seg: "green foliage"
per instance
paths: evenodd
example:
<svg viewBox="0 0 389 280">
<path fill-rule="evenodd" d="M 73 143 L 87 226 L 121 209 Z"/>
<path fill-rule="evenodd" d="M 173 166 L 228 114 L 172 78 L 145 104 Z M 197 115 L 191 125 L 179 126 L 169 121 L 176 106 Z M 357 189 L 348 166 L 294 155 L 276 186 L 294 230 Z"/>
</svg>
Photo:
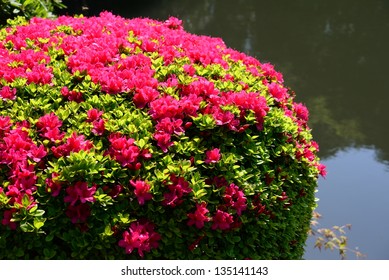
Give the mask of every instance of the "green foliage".
<svg viewBox="0 0 389 280">
<path fill-rule="evenodd" d="M 38 17 L 51 18 L 55 17 L 54 8 L 64 8 L 66 7 L 62 4 L 62 0 L 0 0 L 0 25 L 3 25 L 7 23 L 7 20 L 19 16 L 25 17 L 29 19 L 33 17 Z"/>
</svg>

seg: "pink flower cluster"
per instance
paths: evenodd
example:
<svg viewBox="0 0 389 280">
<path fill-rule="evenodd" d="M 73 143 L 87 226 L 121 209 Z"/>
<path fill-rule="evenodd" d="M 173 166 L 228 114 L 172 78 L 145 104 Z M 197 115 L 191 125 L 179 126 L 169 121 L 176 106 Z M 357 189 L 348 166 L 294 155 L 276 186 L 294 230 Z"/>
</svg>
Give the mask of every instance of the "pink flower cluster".
<svg viewBox="0 0 389 280">
<path fill-rule="evenodd" d="M 40 132 L 40 136 L 51 141 L 51 142 L 55 143 L 62 140 L 65 134 L 59 130 L 62 125 L 62 121 L 60 121 L 58 117 L 53 113 L 49 113 L 39 118 L 37 123 L 36 124 L 37 129 L 38 127 L 38 132 Z"/>
<path fill-rule="evenodd" d="M 206 221 L 207 222 L 212 221 L 211 229 L 216 230 L 218 229 L 223 230 L 227 230 L 239 227 L 239 222 L 235 220 L 233 214 L 231 214 L 229 210 L 232 209 L 236 212 L 237 216 L 241 216 L 243 211 L 247 209 L 247 199 L 244 194 L 242 190 L 236 185 L 232 183 L 228 185 L 226 181 L 221 178 L 215 178 L 211 181 L 219 188 L 223 187 L 225 188 L 223 196 L 224 204 L 219 206 L 219 207 L 213 215 L 212 217 L 206 216 L 209 212 L 206 203 L 201 203 L 196 204 L 196 208 L 195 212 L 187 214 L 189 219 L 187 223 L 190 226 L 195 225 L 199 229 L 203 228 Z"/>
<path fill-rule="evenodd" d="M 9 173 L 10 185 L 7 186 L 5 193 L 10 200 L 8 203 L 11 205 L 23 205 L 22 199 L 26 198 L 29 202 L 27 208 L 30 208 L 36 204 L 33 194 L 35 193 L 36 189 L 37 176 L 35 170 L 35 166 L 41 162 L 48 153 L 43 145 L 37 146 L 28 135 L 29 125 L 27 122 L 16 123 L 16 127 L 11 129 L 12 124 L 10 119 L 7 117 L 0 116 L 0 163 L 8 167 Z"/>
<path fill-rule="evenodd" d="M 105 131 L 105 120 L 102 118 L 100 117 L 102 116 L 104 112 L 102 111 L 100 111 L 94 108 L 95 109 L 90 109 L 87 113 L 87 122 L 91 122 L 93 126 L 92 131 L 93 134 L 97 136 L 102 136 Z"/>
<path fill-rule="evenodd" d="M 96 185 L 89 187 L 87 182 L 78 181 L 73 185 L 66 187 L 66 194 L 67 194 L 64 198 L 64 202 L 69 203 L 67 207 L 66 214 L 71 220 L 75 224 L 79 223 L 80 224 L 84 224 L 91 213 L 90 206 L 87 202 L 94 202 L 95 200 L 94 195 L 96 191 Z"/>
<path fill-rule="evenodd" d="M 230 207 L 236 210 L 238 216 L 241 216 L 243 211 L 246 210 L 247 206 L 247 200 L 243 192 L 244 191 L 241 191 L 239 187 L 234 184 L 230 184 L 225 190 L 223 197 L 224 201 L 225 202 L 227 207 Z"/>
<path fill-rule="evenodd" d="M 124 231 L 123 235 L 123 239 L 119 241 L 119 246 L 125 248 L 126 254 L 131 254 L 134 249 L 137 249 L 138 254 L 142 257 L 144 257 L 144 252 L 149 252 L 150 250 L 158 247 L 158 241 L 162 238 L 158 233 L 154 231 L 154 225 L 146 220 L 141 222 L 135 222 L 131 223 L 129 227 L 129 231 Z"/>
<path fill-rule="evenodd" d="M 58 146 L 54 147 L 51 148 L 52 152 L 53 152 L 54 156 L 58 158 L 70 155 L 71 152 L 89 151 L 92 147 L 93 149 L 93 144 L 90 140 L 86 140 L 84 135 L 79 135 L 75 132 L 73 132 L 66 140 L 66 142 Z"/>
<path fill-rule="evenodd" d="M 169 206 L 173 208 L 184 202 L 183 197 L 187 194 L 191 193 L 193 191 L 190 187 L 188 182 L 182 177 L 178 177 L 174 174 L 173 173 L 170 177 L 171 185 L 170 183 L 167 187 L 169 191 L 164 193 L 164 199 L 161 203 L 165 206 Z"/>
<path fill-rule="evenodd" d="M 137 198 L 138 202 L 140 205 L 144 205 L 145 201 L 151 200 L 153 196 L 151 192 L 150 191 L 150 185 L 144 181 L 140 180 L 135 181 L 131 180 L 130 183 L 134 188 L 135 188 L 134 193 Z"/>
<path fill-rule="evenodd" d="M 50 58 L 44 51 L 40 51 L 24 48 L 17 52 L 13 53 L 9 53 L 7 49 L 5 49 L 3 44 L 0 44 L 0 57 L 3 57 L 0 61 L 0 75 L 6 82 L 11 82 L 18 78 L 22 78 L 26 79 L 28 83 L 43 84 L 49 84 L 52 80 L 53 75 L 52 72 L 52 68 L 46 65 L 50 62 Z M 18 35 L 10 35 L 7 39 L 12 42 L 15 40 Z M 8 99 L 14 99 L 14 93 L 8 92 Z M 0 95 L 3 96 L 8 89 L 4 89 Z M 20 36 L 26 36 L 27 33 Z"/>
<path fill-rule="evenodd" d="M 208 151 L 206 151 L 206 158 L 204 162 L 207 164 L 213 164 L 218 162 L 221 158 L 220 149 L 216 148 L 213 149 Z"/>
<path fill-rule="evenodd" d="M 204 223 L 209 221 L 212 219 L 206 215 L 209 211 L 206 207 L 206 203 L 202 202 L 204 203 L 198 204 L 196 205 L 196 209 L 194 213 L 189 213 L 188 215 L 189 221 L 186 223 L 190 226 L 194 225 L 197 227 L 196 228 L 200 229 L 204 227 Z"/>
<path fill-rule="evenodd" d="M 129 138 L 119 133 L 114 133 L 109 136 L 110 147 L 107 152 L 108 156 L 109 155 L 123 166 L 133 170 L 139 170 L 142 165 L 140 161 L 141 158 L 146 159 L 150 159 L 153 155 L 146 149 L 142 150 L 137 147 L 133 138 Z"/>
<path fill-rule="evenodd" d="M 66 100 L 70 101 L 74 101 L 78 103 L 83 102 L 83 98 L 82 93 L 77 91 L 67 89 L 69 88 L 65 86 L 65 87 L 62 88 L 61 91 L 62 96 L 65 97 Z"/>
</svg>

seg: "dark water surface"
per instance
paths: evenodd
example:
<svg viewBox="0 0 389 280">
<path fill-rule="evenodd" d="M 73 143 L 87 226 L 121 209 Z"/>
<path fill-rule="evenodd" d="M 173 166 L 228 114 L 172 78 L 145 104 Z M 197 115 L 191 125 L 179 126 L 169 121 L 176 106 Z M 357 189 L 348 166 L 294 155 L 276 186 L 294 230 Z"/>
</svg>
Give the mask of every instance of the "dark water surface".
<svg viewBox="0 0 389 280">
<path fill-rule="evenodd" d="M 121 1 L 106 1 L 83 1 L 90 9 L 81 11 L 80 6 L 73 7 L 76 12 L 95 15 L 104 9 L 125 17 L 147 17 L 164 20 L 171 16 L 176 16 L 183 20 L 185 29 L 193 33 L 221 37 L 228 46 L 258 58 L 262 62 L 269 62 L 275 65 L 277 70 L 284 74 L 285 84 L 297 92 L 297 101 L 305 103 L 310 111 L 310 124 L 315 138 L 320 144 L 320 157 L 328 169 L 327 178 L 320 180 L 317 196 L 320 200 L 318 210 L 323 217 L 320 221 L 321 225 L 327 227 L 352 223 L 352 229 L 348 234 L 350 248 L 358 247 L 370 259 L 389 259 L 389 102 L 389 0 L 275 0 L 271 1 L 253 0 L 201 0 L 195 1 L 169 0 Z M 313 239 L 308 239 L 305 259 L 339 259 L 337 252 L 320 252 L 313 248 Z M 354 255 L 350 253 L 348 257 L 353 260 Z"/>
</svg>

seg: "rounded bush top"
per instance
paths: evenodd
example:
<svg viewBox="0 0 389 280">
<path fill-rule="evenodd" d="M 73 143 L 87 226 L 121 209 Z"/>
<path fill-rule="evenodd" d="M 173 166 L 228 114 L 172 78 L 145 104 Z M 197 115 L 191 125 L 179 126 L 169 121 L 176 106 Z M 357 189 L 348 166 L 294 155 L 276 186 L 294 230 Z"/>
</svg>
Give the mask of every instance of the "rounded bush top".
<svg viewBox="0 0 389 280">
<path fill-rule="evenodd" d="M 172 17 L 163 22 L 145 18 L 125 19 L 106 12 L 97 17 L 60 17 L 54 20 L 35 18 L 28 22 L 19 17 L 0 31 L 0 213 L 4 238 L 0 240 L 2 258 L 175 258 L 301 258 L 312 210 L 315 206 L 314 194 L 318 175 L 325 175 L 325 169 L 317 157 L 318 147 L 308 126 L 308 110 L 303 104 L 294 102 L 294 93 L 284 85 L 282 75 L 271 65 L 227 47 L 221 39 L 187 33 L 179 19 Z"/>
</svg>

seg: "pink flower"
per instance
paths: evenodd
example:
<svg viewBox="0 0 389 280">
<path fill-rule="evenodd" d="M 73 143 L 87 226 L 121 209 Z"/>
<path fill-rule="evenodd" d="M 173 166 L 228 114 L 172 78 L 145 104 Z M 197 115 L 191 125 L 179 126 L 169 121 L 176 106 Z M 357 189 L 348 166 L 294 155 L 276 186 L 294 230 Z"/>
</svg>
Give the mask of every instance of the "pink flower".
<svg viewBox="0 0 389 280">
<path fill-rule="evenodd" d="M 187 215 L 189 219 L 188 223 L 186 223 L 190 226 L 194 225 L 199 229 L 203 228 L 204 227 L 204 223 L 210 221 L 210 218 L 205 215 L 210 211 L 206 208 L 206 203 L 202 202 L 204 203 L 198 204 L 196 205 L 196 209 L 194 213 L 190 213 Z"/>
<path fill-rule="evenodd" d="M 34 145 L 32 145 L 30 150 L 27 153 L 28 157 L 32 159 L 32 160 L 36 162 L 40 162 L 47 154 L 46 148 L 42 145 L 38 147 Z"/>
<path fill-rule="evenodd" d="M 172 119 L 167 117 L 162 119 L 157 123 L 155 130 L 159 132 L 165 132 L 171 135 L 174 134 L 180 135 L 181 134 L 185 131 L 184 130 L 182 126 L 183 122 L 182 119 Z"/>
<path fill-rule="evenodd" d="M 95 135 L 99 136 L 103 135 L 103 134 L 105 130 L 105 120 L 103 119 L 99 119 L 101 120 L 97 120 L 92 123 L 93 124 L 92 133 Z"/>
<path fill-rule="evenodd" d="M 150 109 L 149 113 L 152 117 L 152 118 L 156 120 L 168 117 L 174 119 L 182 119 L 183 112 L 183 108 L 180 104 L 180 101 L 169 95 L 165 95 L 167 96 L 164 96 L 154 100 L 155 101 L 150 102 Z"/>
<path fill-rule="evenodd" d="M 66 86 L 61 89 L 61 93 L 66 99 L 70 101 L 74 101 L 78 103 L 83 102 L 83 98 L 82 93 L 75 91 L 69 91 L 69 90 Z"/>
<path fill-rule="evenodd" d="M 181 30 L 183 29 L 182 24 L 182 20 L 177 19 L 179 18 L 173 17 L 169 17 L 169 19 L 164 22 L 166 23 L 164 23 L 168 28 L 176 30 Z"/>
<path fill-rule="evenodd" d="M 62 126 L 62 121 L 52 112 L 50 113 L 45 115 L 39 118 L 37 123 L 36 124 L 37 128 L 41 131 L 46 131 L 51 130 L 55 128 L 58 128 Z"/>
<path fill-rule="evenodd" d="M 156 90 L 150 87 L 144 87 L 139 89 L 138 89 L 136 94 L 134 95 L 133 100 L 133 101 L 137 108 L 143 108 L 147 105 L 152 101 L 156 99 L 159 95 L 159 92 Z"/>
<path fill-rule="evenodd" d="M 36 126 L 41 136 L 53 142 L 55 142 L 58 140 L 62 140 L 63 136 L 64 138 L 64 133 L 61 133 L 59 129 L 62 125 L 62 121 L 53 113 L 49 113 L 39 118 L 37 124 L 36 122 Z"/>
<path fill-rule="evenodd" d="M 87 122 L 93 122 L 99 120 L 101 116 L 102 116 L 104 112 L 102 111 L 98 111 L 100 110 L 94 108 L 89 110 L 88 109 L 87 116 Z"/>
<path fill-rule="evenodd" d="M 16 90 L 15 88 L 11 89 L 10 87 L 6 86 L 5 86 L 0 89 L 0 98 L 4 100 L 8 99 L 9 100 L 14 100 L 16 97 Z"/>
<path fill-rule="evenodd" d="M 119 185 L 115 185 L 115 186 L 111 188 L 108 194 L 110 196 L 113 198 L 116 198 L 122 191 L 124 189 L 123 186 Z"/>
<path fill-rule="evenodd" d="M 294 103 L 293 105 L 293 109 L 296 114 L 296 117 L 304 122 L 307 122 L 309 118 L 309 112 L 307 108 L 301 103 Z"/>
<path fill-rule="evenodd" d="M 213 223 L 211 227 L 214 230 L 218 229 L 225 230 L 230 229 L 233 222 L 233 216 L 230 214 L 226 212 L 219 210 L 217 210 L 217 211 L 213 217 L 212 216 Z"/>
<path fill-rule="evenodd" d="M 318 170 L 320 175 L 325 178 L 327 174 L 326 167 L 324 164 L 318 164 L 317 167 Z"/>
<path fill-rule="evenodd" d="M 17 168 L 16 168 L 11 171 L 11 175 L 10 177 L 12 180 L 14 186 L 26 193 L 30 195 L 32 195 L 32 193 L 36 191 L 36 185 L 37 177 L 34 170 L 34 165 L 20 164 L 18 164 Z"/>
<path fill-rule="evenodd" d="M 270 83 L 268 86 L 269 91 L 272 96 L 278 101 L 281 102 L 286 100 L 289 96 L 287 92 L 287 88 L 285 88 L 281 86 L 277 83 Z"/>
<path fill-rule="evenodd" d="M 79 135 L 78 136 L 76 132 L 73 132 L 71 136 L 67 139 L 66 143 L 61 145 L 57 147 L 52 147 L 51 149 L 55 157 L 67 156 L 72 152 L 78 152 L 82 150 L 87 151 L 89 151 L 93 146 L 92 142 L 88 141 L 90 140 L 85 140 L 85 136 L 83 135 Z"/>
<path fill-rule="evenodd" d="M 172 174 L 170 179 L 173 183 L 168 186 L 169 192 L 165 193 L 164 195 L 164 199 L 161 203 L 165 206 L 175 207 L 181 204 L 183 201 L 182 197 L 187 194 L 191 192 L 192 190 L 189 186 L 189 182 L 188 182 L 182 177 L 177 177 L 173 174 Z"/>
<path fill-rule="evenodd" d="M 50 130 L 49 130 L 45 132 L 41 133 L 41 136 L 51 141 L 51 142 L 56 143 L 57 141 L 61 141 L 65 135 L 65 133 L 60 131 L 60 129 L 59 128 L 55 128 Z"/>
<path fill-rule="evenodd" d="M 183 70 L 188 74 L 191 76 L 194 76 L 196 73 L 196 69 L 192 66 L 194 65 L 189 65 L 187 64 L 183 66 Z"/>
<path fill-rule="evenodd" d="M 261 65 L 262 70 L 265 77 L 269 77 L 272 81 L 274 79 L 279 82 L 282 83 L 284 82 L 282 74 L 276 71 L 275 70 L 273 65 L 269 63 L 265 63 Z"/>
<path fill-rule="evenodd" d="M 138 160 L 141 153 L 140 149 L 134 144 L 135 140 L 132 138 L 128 138 L 116 133 L 109 136 L 109 140 L 111 144 L 110 148 L 108 150 L 109 155 L 122 165 L 123 167 L 127 167 L 134 170 L 138 170 L 141 166 L 141 164 Z"/>
<path fill-rule="evenodd" d="M 166 153 L 167 152 L 169 147 L 174 145 L 174 142 L 171 141 L 171 136 L 169 133 L 163 132 L 158 132 L 153 134 L 153 138 L 157 141 L 157 145 L 161 148 L 164 153 Z"/>
<path fill-rule="evenodd" d="M 0 116 L 0 136 L 2 136 L 6 133 L 8 133 L 11 127 L 12 126 L 10 117 L 6 116 Z"/>
<path fill-rule="evenodd" d="M 145 201 L 150 200 L 151 200 L 153 196 L 152 195 L 150 192 L 150 185 L 148 184 L 144 181 L 139 180 L 135 181 L 131 180 L 130 182 L 131 184 L 135 189 L 134 193 L 136 196 L 140 205 L 144 205 Z"/>
<path fill-rule="evenodd" d="M 243 193 L 239 188 L 239 187 L 234 184 L 230 184 L 225 190 L 223 197 L 224 200 L 227 206 L 230 207 L 234 208 L 237 212 L 238 216 L 242 215 L 242 211 L 246 210 L 247 206 L 246 200 L 247 202 L 247 200 Z"/>
<path fill-rule="evenodd" d="M 13 213 L 15 213 L 17 209 L 13 208 L 12 209 L 4 211 L 4 215 L 2 221 L 2 225 L 7 226 L 12 230 L 16 230 L 17 226 L 17 224 L 16 223 L 11 221 L 11 220 L 13 217 Z"/>
<path fill-rule="evenodd" d="M 216 148 L 213 149 L 206 152 L 206 156 L 205 163 L 208 164 L 212 164 L 217 163 L 220 159 L 221 158 L 220 149 Z"/>
<path fill-rule="evenodd" d="M 88 187 L 88 185 L 86 182 L 82 182 L 78 181 L 72 186 L 67 187 L 66 191 L 67 195 L 64 198 L 64 202 L 70 203 L 71 206 L 74 206 L 78 201 L 82 203 L 90 202 L 94 202 L 95 200 L 94 196 L 93 196 L 96 191 L 96 187 L 94 184 L 92 187 Z"/>
<path fill-rule="evenodd" d="M 130 224 L 129 231 L 125 231 L 123 234 L 123 239 L 119 241 L 119 246 L 125 248 L 125 252 L 128 254 L 132 253 L 134 249 L 136 249 L 140 257 L 144 258 L 144 251 L 149 252 L 153 249 L 158 248 L 159 245 L 158 242 L 161 238 L 161 237 L 158 233 L 154 231 L 154 225 L 146 220 L 142 222 L 133 222 Z"/>
</svg>

